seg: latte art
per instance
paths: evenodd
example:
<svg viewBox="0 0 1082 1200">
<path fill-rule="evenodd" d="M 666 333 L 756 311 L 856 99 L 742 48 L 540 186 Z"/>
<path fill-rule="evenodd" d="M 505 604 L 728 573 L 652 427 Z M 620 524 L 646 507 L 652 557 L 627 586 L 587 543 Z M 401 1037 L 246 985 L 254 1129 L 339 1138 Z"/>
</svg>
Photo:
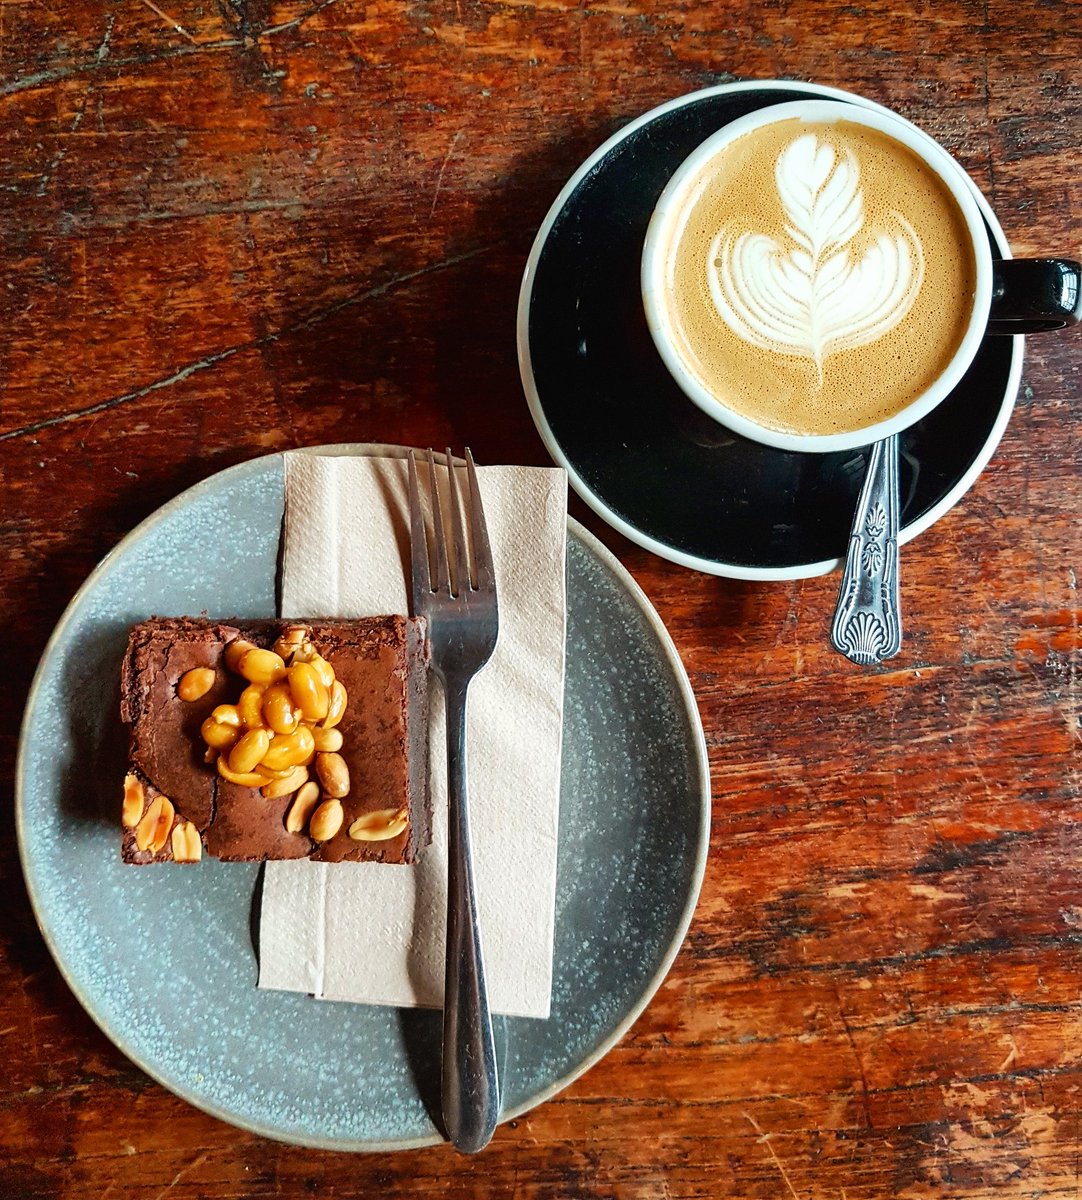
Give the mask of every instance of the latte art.
<svg viewBox="0 0 1082 1200">
<path fill-rule="evenodd" d="M 651 253 L 665 265 L 654 286 L 666 345 L 707 398 L 761 428 L 802 436 L 859 431 L 889 420 L 926 393 L 951 365 L 971 324 L 976 292 L 976 261 L 967 221 L 950 189 L 917 153 L 882 130 L 853 121 L 784 117 L 723 142 L 686 176 L 668 203 Z"/>
<path fill-rule="evenodd" d="M 735 334 L 761 349 L 814 361 L 819 385 L 823 384 L 822 362 L 830 354 L 876 341 L 893 329 L 911 309 L 924 275 L 924 258 L 914 229 L 899 212 L 891 212 L 893 229 L 876 230 L 873 241 L 858 255 L 852 245 L 864 226 L 864 205 L 858 160 L 850 149 L 840 155 L 810 132 L 795 139 L 778 157 L 774 173 L 777 191 L 785 216 L 784 239 L 726 226 L 712 242 L 706 269 L 711 296 L 721 316 Z"/>
</svg>

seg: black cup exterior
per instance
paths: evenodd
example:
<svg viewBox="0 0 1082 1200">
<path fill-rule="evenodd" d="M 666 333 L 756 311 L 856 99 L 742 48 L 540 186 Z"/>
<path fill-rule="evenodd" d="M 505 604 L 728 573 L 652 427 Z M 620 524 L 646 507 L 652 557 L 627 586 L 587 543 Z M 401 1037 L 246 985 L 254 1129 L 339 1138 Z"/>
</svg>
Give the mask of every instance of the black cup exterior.
<svg viewBox="0 0 1082 1200">
<path fill-rule="evenodd" d="M 993 265 L 993 289 L 988 332 L 992 334 L 1026 334 L 1059 329 L 1082 320 L 1082 264 L 1071 260 L 1054 258 L 996 260 Z"/>
</svg>

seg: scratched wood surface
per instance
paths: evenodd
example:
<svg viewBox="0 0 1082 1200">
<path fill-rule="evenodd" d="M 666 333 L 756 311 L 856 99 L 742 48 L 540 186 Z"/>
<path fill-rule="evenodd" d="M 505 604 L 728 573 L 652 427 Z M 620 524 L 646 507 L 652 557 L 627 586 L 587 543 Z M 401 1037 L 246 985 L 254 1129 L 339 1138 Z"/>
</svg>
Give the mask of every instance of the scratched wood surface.
<svg viewBox="0 0 1082 1200">
<path fill-rule="evenodd" d="M 559 1097 L 505 1128 L 479 1161 L 440 1149 L 370 1158 L 303 1151 L 241 1133 L 174 1098 L 123 1058 L 72 998 L 38 935 L 18 871 L 10 796 L 18 716 L 47 634 L 90 567 L 131 527 L 184 487 L 250 455 L 311 443 L 357 440 L 472 445 L 481 461 L 547 462 L 520 395 L 512 331 L 517 285 L 533 233 L 560 185 L 588 152 L 635 114 L 672 96 L 731 77 L 793 77 L 859 90 L 915 119 L 956 153 L 991 199 L 1017 253 L 1078 253 L 1082 10 L 1074 0 L 807 0 L 449 2 L 180 0 L 61 3 L 0 2 L 0 452 L 5 653 L 0 838 L 0 1190 L 2 1198 L 384 1196 L 880 1198 L 1079 1197 L 1082 928 L 1082 828 L 1079 821 L 1079 338 L 1032 340 L 1017 409 L 995 459 L 963 503 L 904 553 L 905 650 L 888 671 L 858 671 L 825 648 L 835 579 L 769 585 L 716 580 L 663 563 L 589 520 L 639 579 L 671 629 L 702 705 L 716 797 L 705 890 L 686 946 L 661 992 L 621 1046 Z"/>
</svg>

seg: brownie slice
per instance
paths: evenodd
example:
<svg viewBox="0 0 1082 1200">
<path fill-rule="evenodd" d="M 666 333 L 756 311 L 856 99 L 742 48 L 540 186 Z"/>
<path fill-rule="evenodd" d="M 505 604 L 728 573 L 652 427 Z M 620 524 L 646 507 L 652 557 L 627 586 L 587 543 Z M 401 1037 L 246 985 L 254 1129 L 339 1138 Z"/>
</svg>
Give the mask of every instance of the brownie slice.
<svg viewBox="0 0 1082 1200">
<path fill-rule="evenodd" d="M 412 864 L 431 839 L 431 806 L 427 782 L 427 645 L 423 620 L 396 615 L 345 621 L 212 621 L 189 618 L 152 618 L 133 627 L 122 672 L 121 715 L 130 730 L 129 771 L 125 786 L 122 856 L 127 863 L 194 860 L 201 852 L 226 861 L 309 858 L 324 861 L 371 861 Z M 337 727 L 342 735 L 341 755 L 349 769 L 350 791 L 340 800 L 345 815 L 337 834 L 323 842 L 285 827 L 294 794 L 267 800 L 259 789 L 226 781 L 209 758 L 200 727 L 218 705 L 235 703 L 247 682 L 226 667 L 225 648 L 238 637 L 268 649 L 285 630 L 303 624 L 314 649 L 329 663 L 348 693 L 345 711 Z M 364 814 L 405 810 L 408 822 L 400 834 L 382 841 L 355 840 L 348 831 Z M 196 700 L 185 701 L 176 693 L 179 679 L 197 666 L 214 672 L 209 689 Z M 147 849 L 139 849 L 136 829 L 142 820 L 146 831 L 156 824 L 156 834 Z"/>
</svg>

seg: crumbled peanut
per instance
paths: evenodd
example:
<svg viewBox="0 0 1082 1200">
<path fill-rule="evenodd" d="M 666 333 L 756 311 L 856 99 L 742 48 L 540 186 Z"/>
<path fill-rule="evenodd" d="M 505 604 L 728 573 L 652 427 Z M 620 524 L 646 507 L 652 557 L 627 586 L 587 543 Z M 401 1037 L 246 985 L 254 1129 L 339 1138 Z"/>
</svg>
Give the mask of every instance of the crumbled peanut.
<svg viewBox="0 0 1082 1200">
<path fill-rule="evenodd" d="M 225 648 L 226 667 L 247 681 L 235 704 L 217 705 L 200 730 L 208 749 L 206 761 L 214 764 L 221 777 L 240 786 L 258 787 L 268 801 L 297 793 L 285 819 L 288 831 L 299 833 L 307 826 L 313 839 L 322 842 L 335 835 L 345 821 L 341 800 L 350 790 L 349 769 L 340 753 L 345 739 L 337 727 L 344 715 L 348 697 L 331 664 L 313 647 L 306 625 L 286 628 L 269 651 L 239 637 Z M 373 829 L 372 834 L 359 835 L 368 841 L 393 836 Z M 313 764 L 319 783 L 310 778 L 309 768 Z"/>
</svg>

